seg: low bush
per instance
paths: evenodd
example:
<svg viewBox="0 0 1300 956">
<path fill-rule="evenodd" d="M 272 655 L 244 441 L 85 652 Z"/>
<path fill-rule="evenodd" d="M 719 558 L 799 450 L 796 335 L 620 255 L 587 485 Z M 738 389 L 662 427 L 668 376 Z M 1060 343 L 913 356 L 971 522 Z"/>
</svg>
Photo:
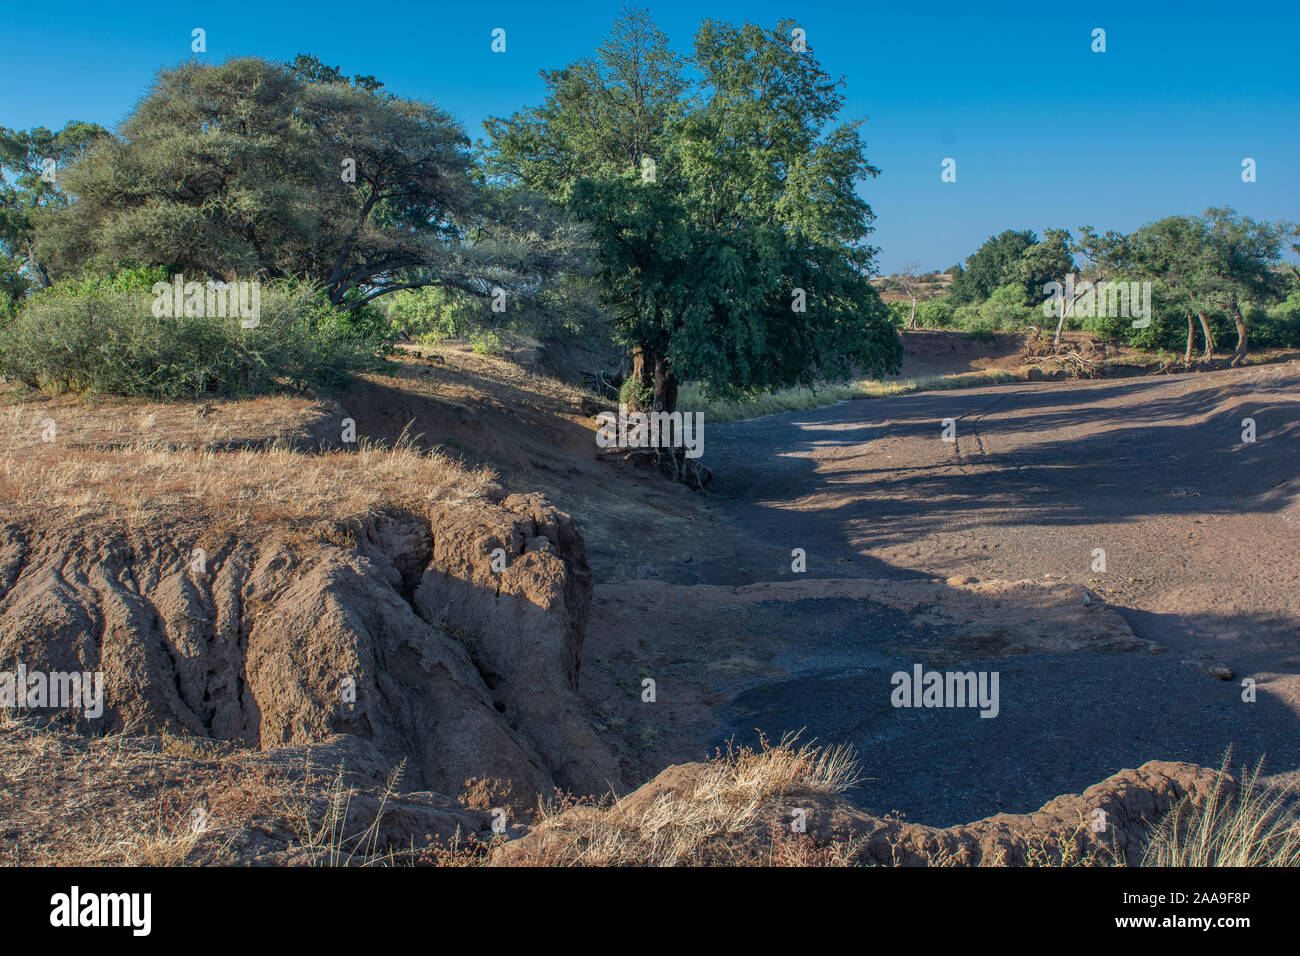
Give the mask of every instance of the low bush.
<svg viewBox="0 0 1300 956">
<path fill-rule="evenodd" d="M 977 320 L 970 325 L 967 330 L 967 336 L 989 347 L 994 347 L 997 343 L 994 325 L 987 320 Z"/>
<path fill-rule="evenodd" d="M 948 297 L 944 296 L 936 299 L 918 303 L 917 312 L 917 320 L 919 328 L 932 329 L 941 329 L 952 326 L 954 308 Z"/>
<path fill-rule="evenodd" d="M 483 331 L 472 334 L 470 339 L 473 352 L 480 355 L 493 356 L 503 354 L 503 342 L 501 336 L 495 331 Z"/>
<path fill-rule="evenodd" d="M 386 316 L 393 328 L 405 332 L 412 338 L 427 344 L 435 344 L 441 340 L 461 337 L 469 334 L 478 326 L 481 318 L 467 295 L 438 287 L 427 287 L 413 290 L 404 290 L 383 298 L 388 302 Z"/>
<path fill-rule="evenodd" d="M 260 323 L 254 328 L 242 328 L 240 316 L 157 317 L 152 312 L 153 297 L 138 284 L 122 292 L 103 282 L 74 287 L 64 286 L 29 297 L 16 317 L 0 328 L 0 373 L 40 390 L 115 394 L 167 400 L 210 394 L 242 395 L 341 383 L 351 371 L 376 367 L 381 340 L 375 329 L 361 325 L 309 288 L 290 285 L 264 285 L 261 292 Z"/>
</svg>

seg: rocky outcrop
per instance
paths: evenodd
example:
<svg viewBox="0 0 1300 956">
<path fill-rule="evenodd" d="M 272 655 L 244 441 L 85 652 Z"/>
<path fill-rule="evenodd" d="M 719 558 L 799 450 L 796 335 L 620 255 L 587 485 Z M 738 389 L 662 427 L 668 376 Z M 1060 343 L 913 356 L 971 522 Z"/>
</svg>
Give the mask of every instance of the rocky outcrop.
<svg viewBox="0 0 1300 956">
<path fill-rule="evenodd" d="M 103 671 L 105 714 L 78 720 L 79 729 L 93 732 L 171 730 L 263 749 L 318 744 L 343 735 L 373 754 L 376 768 L 406 761 L 406 785 L 456 795 L 470 782 L 497 781 L 522 807 L 553 787 L 604 790 L 613 779 L 613 761 L 583 720 L 574 696 L 592 585 L 582 540 L 571 519 L 534 496 L 494 504 L 480 500 L 444 506 L 430 517 L 407 514 L 380 515 L 356 529 L 354 544 L 225 541 L 199 557 L 182 532 L 88 530 L 41 535 L 11 526 L 0 531 L 0 670 Z M 494 541 L 508 552 L 506 571 L 496 575 L 491 568 Z"/>
</svg>

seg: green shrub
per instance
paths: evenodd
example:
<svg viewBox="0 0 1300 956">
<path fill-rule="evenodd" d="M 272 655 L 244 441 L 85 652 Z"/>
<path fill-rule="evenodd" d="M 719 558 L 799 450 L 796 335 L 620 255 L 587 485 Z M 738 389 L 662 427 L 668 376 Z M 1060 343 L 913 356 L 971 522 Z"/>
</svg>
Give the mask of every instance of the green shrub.
<svg viewBox="0 0 1300 956">
<path fill-rule="evenodd" d="M 976 320 L 967 330 L 967 335 L 971 338 L 984 344 L 990 347 L 995 346 L 997 341 L 994 326 L 988 320 Z"/>
<path fill-rule="evenodd" d="M 166 400 L 209 394 L 251 394 L 341 383 L 351 371 L 377 366 L 378 338 L 357 328 L 352 318 L 309 289 L 292 285 L 264 285 L 261 290 L 260 325 L 245 330 L 239 317 L 154 317 L 152 294 L 135 291 L 112 291 L 101 284 L 95 294 L 74 294 L 65 286 L 30 297 L 16 318 L 0 329 L 0 372 L 36 389 L 144 396 Z"/>
<path fill-rule="evenodd" d="M 0 288 L 0 326 L 2 326 L 15 316 L 18 308 L 18 304 L 13 295 L 6 289 Z"/>
<path fill-rule="evenodd" d="M 433 286 L 411 290 L 404 290 L 392 295 L 387 310 L 387 320 L 395 330 L 405 331 L 411 338 L 430 344 L 446 338 L 458 338 L 471 332 L 477 324 L 474 306 L 466 294 Z"/>
<path fill-rule="evenodd" d="M 1264 308 L 1254 307 L 1249 310 L 1247 316 L 1249 338 L 1252 345 L 1262 348 L 1300 348 L 1300 292 L 1292 292 L 1284 302 Z"/>
<path fill-rule="evenodd" d="M 475 332 L 470 338 L 472 349 L 476 354 L 490 356 L 500 355 L 503 350 L 503 344 L 500 336 L 496 331 Z"/>
<path fill-rule="evenodd" d="M 80 299 L 122 294 L 152 295 L 152 287 L 159 282 L 171 282 L 172 274 L 165 266 L 149 267 L 131 266 L 115 269 L 101 270 L 92 266 L 87 268 L 78 276 L 61 279 L 50 288 L 32 292 L 31 299 Z"/>
<path fill-rule="evenodd" d="M 941 329 L 950 327 L 953 323 L 953 316 L 954 310 L 949 297 L 945 296 L 917 304 L 917 323 L 919 327 L 930 329 Z"/>
<path fill-rule="evenodd" d="M 1028 325 L 1042 325 L 1045 321 L 1041 309 L 1027 304 L 1024 288 L 1016 283 L 997 288 L 988 299 L 977 304 L 959 306 L 952 312 L 952 325 L 965 330 L 983 341 L 987 334 L 991 341 L 991 333 L 1001 331 L 1021 331 Z"/>
<path fill-rule="evenodd" d="M 653 385 L 640 379 L 628 377 L 619 389 L 619 403 L 633 410 L 647 410 L 653 405 L 654 393 Z"/>
</svg>

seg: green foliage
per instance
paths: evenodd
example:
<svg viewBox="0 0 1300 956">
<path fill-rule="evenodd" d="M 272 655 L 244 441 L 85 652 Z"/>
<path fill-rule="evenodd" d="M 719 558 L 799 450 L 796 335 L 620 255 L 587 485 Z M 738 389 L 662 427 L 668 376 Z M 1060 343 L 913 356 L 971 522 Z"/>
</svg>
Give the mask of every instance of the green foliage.
<svg viewBox="0 0 1300 956">
<path fill-rule="evenodd" d="M 1264 308 L 1255 305 L 1249 310 L 1248 323 L 1252 330 L 1252 337 L 1258 346 L 1266 348 L 1300 348 L 1300 293 L 1292 292 L 1284 302 Z"/>
<path fill-rule="evenodd" d="M 1002 304 L 1022 306 L 1042 301 L 1045 284 L 1055 281 L 1059 282 L 1074 270 L 1073 245 L 1069 231 L 1051 228 L 1041 240 L 1030 230 L 1008 230 L 987 240 L 966 262 L 965 268 L 955 267 L 950 293 L 953 306 L 981 306 L 1000 294 Z M 1002 308 L 994 314 L 983 314 L 979 320 L 996 328 L 1017 328 L 1023 325 L 1024 315 Z M 1008 290 L 1014 286 L 1019 290 L 1019 296 L 1012 296 Z"/>
<path fill-rule="evenodd" d="M 1266 321 L 1259 344 L 1288 341 L 1290 327 L 1285 320 L 1273 322 L 1267 308 L 1280 303 L 1287 290 L 1286 276 L 1279 268 L 1283 243 L 1295 236 L 1294 226 L 1284 223 L 1271 224 L 1242 217 L 1228 209 L 1209 209 L 1200 217 L 1172 216 L 1144 226 L 1127 236 L 1113 231 L 1100 236 L 1085 226 L 1079 246 L 1093 265 L 1098 278 L 1111 281 L 1149 281 L 1153 285 L 1152 325 L 1145 329 L 1133 329 L 1129 318 L 1101 316 L 1084 320 L 1085 327 L 1099 334 L 1122 339 L 1139 348 L 1181 348 L 1185 353 L 1188 336 L 1188 316 L 1194 317 L 1193 338 L 1199 329 L 1199 316 L 1204 315 L 1215 340 L 1247 328 L 1253 321 Z M 1236 347 L 1240 357 L 1245 357 L 1245 335 Z"/>
<path fill-rule="evenodd" d="M 636 378 L 627 378 L 619 389 L 619 402 L 630 409 L 637 410 L 650 409 L 654 396 L 654 390 L 652 385 Z"/>
<path fill-rule="evenodd" d="M 472 351 L 479 355 L 490 356 L 500 355 L 503 351 L 503 343 L 499 332 L 488 330 L 474 333 L 471 338 Z"/>
<path fill-rule="evenodd" d="M 1038 240 L 1033 230 L 1008 230 L 987 240 L 966 262 L 964 268 L 956 271 L 950 292 L 954 305 L 976 304 L 987 300 L 995 290 L 1013 281 L 1026 283 L 1026 269 L 1019 268 L 1020 259 Z"/>
<path fill-rule="evenodd" d="M 259 326 L 244 330 L 238 317 L 154 317 L 153 297 L 119 276 L 108 278 L 89 294 L 76 294 L 70 285 L 31 298 L 16 318 L 0 329 L 0 372 L 37 389 L 142 396 L 167 400 L 211 394 L 239 395 L 338 384 L 352 371 L 375 367 L 379 340 L 364 334 L 322 296 L 300 286 L 263 286 Z M 112 289 L 115 282 L 131 288 Z"/>
<path fill-rule="evenodd" d="M 873 216 L 856 187 L 877 171 L 866 162 L 857 123 L 833 125 L 843 98 L 811 54 L 791 51 L 788 21 L 769 31 L 750 24 L 739 28 L 707 21 L 700 27 L 690 61 L 676 56 L 646 13 L 629 11 L 596 57 L 545 74 L 547 101 L 507 119 L 489 119 L 491 167 L 500 178 L 542 191 L 587 225 L 598 253 L 600 281 L 613 311 L 613 333 L 654 380 L 656 403 L 670 408 L 678 379 L 695 378 L 720 394 L 775 388 L 848 374 L 856 367 L 868 373 L 897 370 L 902 350 L 886 310 L 867 278 L 874 250 L 864 244 Z M 696 90 L 684 76 L 689 64 L 703 79 Z"/>
<path fill-rule="evenodd" d="M 954 310 L 950 296 L 943 296 L 938 298 L 918 303 L 917 308 L 917 323 L 920 328 L 935 329 L 942 329 L 952 326 L 954 319 Z"/>
<path fill-rule="evenodd" d="M 23 263 L 16 258 L 0 255 L 0 322 L 12 317 L 16 312 L 17 304 L 28 291 L 30 283 L 22 273 Z"/>
<path fill-rule="evenodd" d="M 377 92 L 385 85 L 376 78 L 368 75 L 355 75 L 350 78 L 344 76 L 338 67 L 327 66 L 314 55 L 299 53 L 288 67 L 291 71 L 305 81 L 317 83 L 350 83 L 357 88 L 373 93 Z"/>
<path fill-rule="evenodd" d="M 42 300 L 92 298 L 104 296 L 132 294 L 152 296 L 152 290 L 155 284 L 161 282 L 170 282 L 174 273 L 166 266 L 145 267 L 139 266 L 129 266 L 115 270 L 98 268 L 93 264 L 82 272 L 59 280 L 49 288 L 36 293 Z"/>
<path fill-rule="evenodd" d="M 982 303 L 958 306 L 952 313 L 952 323 L 955 327 L 967 330 L 975 337 L 991 343 L 993 331 L 1021 331 L 1030 325 L 1041 326 L 1044 320 L 1041 309 L 1030 305 L 1023 284 L 1014 281 L 995 289 Z"/>
<path fill-rule="evenodd" d="M 906 327 L 911 315 L 911 302 L 896 301 L 887 304 L 887 312 L 890 323 L 896 329 L 902 329 Z M 918 319 L 920 310 L 918 304 Z"/>
<path fill-rule="evenodd" d="M 16 315 L 18 310 L 18 302 L 8 290 L 4 289 L 0 289 L 0 326 L 4 325 Z"/>
<path fill-rule="evenodd" d="M 48 286 L 51 280 L 44 264 L 35 253 L 36 229 L 43 216 L 67 208 L 70 199 L 62 187 L 63 171 L 109 133 L 96 124 L 73 121 L 55 133 L 41 126 L 24 132 L 0 127 L 0 290 L 11 301 L 21 298 L 29 285 Z"/>
<path fill-rule="evenodd" d="M 467 335 L 476 325 L 476 311 L 468 297 L 440 287 L 428 287 L 420 289 L 400 291 L 388 299 L 387 318 L 394 329 L 404 331 L 412 337 L 430 342 Z"/>
<path fill-rule="evenodd" d="M 149 265 L 176 263 L 185 274 L 226 279 L 301 279 L 325 289 L 334 304 L 356 308 L 393 290 L 438 284 L 486 298 L 494 287 L 504 288 L 518 307 L 544 283 L 582 258 L 575 231 L 525 195 L 502 195 L 480 182 L 463 128 L 436 105 L 382 93 L 367 77 L 344 82 L 337 70 L 301 56 L 293 69 L 254 58 L 237 58 L 216 66 L 193 61 L 162 71 L 114 136 L 101 139 L 62 175 L 77 201 L 41 217 L 34 248 L 53 275 L 74 275 L 94 256 Z"/>
<path fill-rule="evenodd" d="M 1072 241 L 1069 231 L 1049 228 L 1043 239 L 1027 247 L 1009 267 L 1007 279 L 1022 289 L 1026 303 L 1041 302 L 1044 292 L 1043 287 L 1049 282 L 1062 282 L 1066 276 L 1075 270 Z"/>
<path fill-rule="evenodd" d="M 967 333 L 969 337 L 990 347 L 993 347 L 997 341 L 995 333 L 996 329 L 991 323 L 982 319 L 977 320 L 968 328 Z"/>
</svg>

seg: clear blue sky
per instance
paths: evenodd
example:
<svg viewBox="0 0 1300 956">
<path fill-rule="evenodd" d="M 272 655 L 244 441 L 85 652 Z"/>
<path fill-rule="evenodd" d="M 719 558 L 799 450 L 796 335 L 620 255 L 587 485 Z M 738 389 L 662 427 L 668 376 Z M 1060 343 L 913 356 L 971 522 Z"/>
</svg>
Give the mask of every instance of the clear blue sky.
<svg viewBox="0 0 1300 956">
<path fill-rule="evenodd" d="M 915 259 L 926 270 L 951 266 L 1002 229 L 1093 226 L 1126 230 L 1171 213 L 1198 213 L 1210 205 L 1228 205 L 1257 218 L 1300 220 L 1300 2 L 1063 3 L 829 2 L 644 2 L 674 44 L 685 52 L 702 18 L 773 25 L 787 14 L 806 30 L 811 48 L 830 74 L 846 78 L 846 117 L 866 117 L 867 156 L 883 173 L 862 190 L 878 216 L 874 238 L 884 273 Z M 72 118 L 114 125 L 128 112 L 156 69 L 188 58 L 193 27 L 207 30 L 207 59 L 248 54 L 283 60 L 308 51 L 349 73 L 374 74 L 394 92 L 434 101 L 459 117 L 475 140 L 482 135 L 481 120 L 541 101 L 539 72 L 590 54 L 605 36 L 622 2 L 361 3 L 357 2 L 88 3 L 75 0 L 36 6 L 0 0 L 0 126 L 57 128 Z M 1098 26 L 1107 31 L 1107 53 L 1091 53 L 1091 31 Z M 507 29 L 507 53 L 490 52 L 490 31 Z M 957 159 L 957 183 L 939 181 L 944 157 Z M 1241 182 L 1242 158 L 1257 160 L 1257 182 Z"/>
</svg>

